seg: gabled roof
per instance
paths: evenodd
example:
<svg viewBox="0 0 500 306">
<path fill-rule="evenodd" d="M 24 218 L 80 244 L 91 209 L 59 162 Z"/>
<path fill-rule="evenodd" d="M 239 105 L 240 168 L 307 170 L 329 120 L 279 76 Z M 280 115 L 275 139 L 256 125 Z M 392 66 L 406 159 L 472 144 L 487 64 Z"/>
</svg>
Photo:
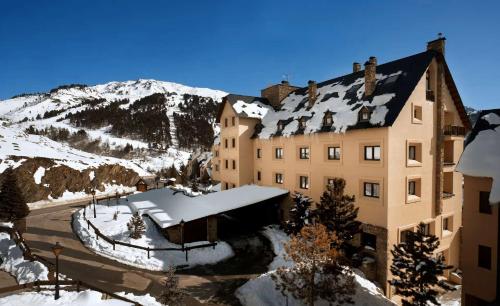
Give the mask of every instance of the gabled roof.
<svg viewBox="0 0 500 306">
<path fill-rule="evenodd" d="M 500 113 L 500 109 L 486 110 L 481 112 L 477 121 L 474 127 L 465 140 L 465 147 L 458 164 L 455 170 L 469 176 L 480 177 L 487 177 L 493 179 L 492 187 L 490 195 L 490 203 L 500 203 Z"/>
<path fill-rule="evenodd" d="M 317 96 L 314 105 L 309 107 L 308 87 L 299 88 L 289 94 L 281 103 L 279 109 L 273 109 L 268 100 L 260 97 L 233 95 L 226 96 L 220 106 L 217 123 L 226 103 L 230 104 L 238 116 L 261 119 L 260 123 L 256 129 L 255 137 L 268 138 L 275 136 L 286 136 L 319 132 L 344 132 L 348 130 L 392 126 L 419 81 L 434 58 L 444 65 L 445 81 L 465 127 L 470 130 L 470 123 L 449 69 L 442 54 L 433 50 L 423 52 L 407 57 L 376 66 L 376 87 L 372 95 L 364 96 L 364 70 L 321 82 L 317 84 Z M 365 107 L 371 111 L 370 121 L 358 121 L 358 112 Z M 322 125 L 324 113 L 331 112 L 334 123 L 330 128 Z M 298 120 L 302 117 L 308 117 L 305 129 L 298 130 Z M 286 127 L 281 131 L 276 130 L 278 121 L 286 122 Z"/>
<path fill-rule="evenodd" d="M 230 94 L 223 98 L 222 102 L 219 106 L 217 115 L 216 119 L 216 123 L 220 123 L 220 117 L 226 104 L 231 105 L 234 111 L 238 117 L 249 118 L 262 119 L 268 111 L 273 109 L 270 103 L 266 98 L 233 94 Z"/>
<path fill-rule="evenodd" d="M 290 191 L 278 188 L 254 185 L 245 185 L 240 187 L 195 197 L 190 197 L 168 188 L 158 189 L 153 190 L 143 193 L 135 194 L 128 197 L 129 204 L 133 212 L 139 211 L 141 215 L 146 213 L 160 228 L 165 228 L 177 225 L 182 220 L 187 222 L 233 210 L 258 203 L 267 200 L 286 195 Z"/>
</svg>

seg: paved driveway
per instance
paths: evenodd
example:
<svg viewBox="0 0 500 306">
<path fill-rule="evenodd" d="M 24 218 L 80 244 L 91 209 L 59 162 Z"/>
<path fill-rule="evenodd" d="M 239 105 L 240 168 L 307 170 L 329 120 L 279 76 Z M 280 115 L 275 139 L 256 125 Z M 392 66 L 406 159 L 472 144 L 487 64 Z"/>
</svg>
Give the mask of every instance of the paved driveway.
<svg viewBox="0 0 500 306">
<path fill-rule="evenodd" d="M 71 214 L 80 207 L 74 204 L 31 211 L 27 219 L 27 230 L 24 237 L 34 253 L 42 256 L 54 262 L 54 257 L 50 248 L 57 242 L 64 246 L 64 250 L 60 258 L 60 272 L 72 278 L 79 279 L 103 289 L 115 292 L 125 291 L 140 294 L 150 293 L 155 296 L 160 295 L 162 273 L 148 271 L 128 266 L 95 254 L 84 247 L 71 228 Z M 185 301 L 187 305 L 236 305 L 239 301 L 232 295 L 235 289 L 249 279 L 254 277 L 264 270 L 269 260 L 269 255 L 263 260 L 255 260 L 255 254 L 248 253 L 246 247 L 234 258 L 229 260 L 229 266 L 235 266 L 229 271 L 223 267 L 228 266 L 223 263 L 213 266 L 204 266 L 184 271 L 179 271 L 180 287 L 189 293 L 189 297 Z M 255 269 L 248 269 L 249 261 L 244 259 L 247 253 L 249 260 L 253 259 Z M 240 262 L 245 268 L 242 275 L 235 262 Z"/>
</svg>

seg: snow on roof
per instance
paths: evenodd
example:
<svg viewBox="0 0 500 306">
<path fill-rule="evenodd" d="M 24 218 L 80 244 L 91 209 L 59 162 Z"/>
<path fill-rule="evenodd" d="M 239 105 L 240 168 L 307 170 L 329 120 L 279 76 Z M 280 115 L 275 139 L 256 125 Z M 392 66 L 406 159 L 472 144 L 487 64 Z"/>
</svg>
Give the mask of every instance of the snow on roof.
<svg viewBox="0 0 500 306">
<path fill-rule="evenodd" d="M 182 219 L 186 222 L 213 215 L 243 207 L 280 196 L 288 194 L 289 191 L 273 187 L 266 187 L 254 185 L 246 185 L 241 187 L 194 197 L 190 197 L 168 188 L 154 190 L 139 194 L 132 195 L 128 197 L 129 204 L 133 212 L 139 211 L 140 214 L 146 214 L 152 219 L 162 228 L 170 227 L 179 224 Z"/>
<path fill-rule="evenodd" d="M 260 119 L 264 118 L 269 111 L 272 111 L 272 107 L 263 103 L 259 101 L 254 101 L 251 103 L 246 103 L 246 102 L 242 100 L 238 100 L 232 105 L 235 111 L 239 114 L 246 114 L 246 117 Z"/>
<path fill-rule="evenodd" d="M 465 148 L 455 170 L 466 175 L 478 177 L 488 177 L 493 179 L 489 200 L 491 204 L 496 204 L 500 203 L 500 154 L 497 152 L 500 152 L 500 109 L 482 111 L 471 133 L 468 136 L 465 142 Z"/>
</svg>

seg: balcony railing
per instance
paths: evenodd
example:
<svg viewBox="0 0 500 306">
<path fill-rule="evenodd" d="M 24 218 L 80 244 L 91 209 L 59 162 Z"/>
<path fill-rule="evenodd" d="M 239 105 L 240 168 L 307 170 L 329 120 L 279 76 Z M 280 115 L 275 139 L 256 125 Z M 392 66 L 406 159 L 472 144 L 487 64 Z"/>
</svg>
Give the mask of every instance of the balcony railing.
<svg viewBox="0 0 500 306">
<path fill-rule="evenodd" d="M 435 101 L 435 99 L 434 92 L 431 90 L 427 90 L 426 93 L 426 100 L 429 101 Z"/>
<path fill-rule="evenodd" d="M 444 135 L 451 136 L 465 136 L 466 132 L 465 127 L 461 126 L 458 126 L 448 125 L 444 127 Z"/>
<path fill-rule="evenodd" d="M 449 192 L 443 191 L 442 194 L 442 198 L 444 199 L 453 197 L 455 194 L 451 192 Z"/>
</svg>

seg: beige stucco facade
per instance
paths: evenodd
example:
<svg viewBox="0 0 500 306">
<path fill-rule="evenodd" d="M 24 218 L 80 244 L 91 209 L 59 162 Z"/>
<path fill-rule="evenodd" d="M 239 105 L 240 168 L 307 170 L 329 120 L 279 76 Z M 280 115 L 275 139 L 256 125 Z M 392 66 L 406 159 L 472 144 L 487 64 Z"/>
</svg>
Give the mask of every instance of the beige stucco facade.
<svg viewBox="0 0 500 306">
<path fill-rule="evenodd" d="M 257 119 L 239 118 L 230 104 L 226 103 L 220 117 L 220 145 L 213 147 L 214 165 L 219 165 L 219 171 L 213 171 L 213 178 L 221 181 L 223 189 L 249 184 L 280 187 L 288 190 L 293 194 L 294 190 L 310 197 L 317 203 L 327 186 L 328 178 L 341 177 L 346 180 L 346 193 L 355 195 L 359 213 L 358 218 L 363 224 L 363 232 L 376 236 L 376 250 L 371 254 L 375 261 L 374 266 L 365 267 L 369 274 L 391 295 L 387 281 L 390 277 L 390 251 L 393 245 L 401 242 L 401 231 L 415 229 L 419 222 L 428 223 L 430 232 L 440 238 L 440 252 L 445 255 L 448 264 L 459 268 L 459 242 L 461 223 L 462 175 L 453 171 L 463 147 L 463 136 L 445 136 L 443 132 L 445 125 L 463 126 L 451 94 L 445 84 L 443 75 L 438 68 L 439 64 L 435 60 L 429 65 L 431 88 L 436 93 L 441 84 L 440 103 L 427 100 L 427 86 L 425 74 L 418 83 L 393 125 L 386 127 L 350 130 L 344 133 L 325 132 L 287 137 L 273 137 L 269 139 L 252 138 Z M 364 155 L 365 146 L 380 146 L 380 160 L 365 160 Z M 378 197 L 364 196 L 364 183 L 377 183 L 380 191 Z M 328 160 L 328 147 L 339 147 L 341 153 L 339 160 Z M 415 182 L 416 195 L 408 196 L 409 181 Z M 409 146 L 416 148 L 416 160 L 409 160 Z M 309 158 L 300 159 L 300 148 L 308 148 Z M 307 177 L 307 188 L 300 188 L 301 177 Z M 283 158 L 276 158 L 276 148 L 282 148 Z M 286 219 L 287 203 L 283 203 L 283 215 Z M 280 175 L 282 183 L 278 182 L 276 174 Z M 447 218 L 445 230 L 442 221 Z M 235 138 L 235 148 L 231 145 Z M 233 159 L 236 167 L 232 167 Z"/>
<path fill-rule="evenodd" d="M 490 206 L 491 210 L 481 211 L 480 206 L 481 192 L 488 194 L 491 190 L 492 178 L 473 177 L 465 175 L 464 178 L 464 195 L 463 224 L 462 265 L 463 273 L 462 304 L 467 306 L 486 305 L 494 305 L 495 300 L 498 304 L 498 293 L 500 284 L 498 282 L 498 261 L 499 215 L 499 205 Z M 480 262 L 480 251 L 479 250 L 481 246 L 489 250 L 490 256 L 490 260 L 486 262 Z"/>
</svg>

